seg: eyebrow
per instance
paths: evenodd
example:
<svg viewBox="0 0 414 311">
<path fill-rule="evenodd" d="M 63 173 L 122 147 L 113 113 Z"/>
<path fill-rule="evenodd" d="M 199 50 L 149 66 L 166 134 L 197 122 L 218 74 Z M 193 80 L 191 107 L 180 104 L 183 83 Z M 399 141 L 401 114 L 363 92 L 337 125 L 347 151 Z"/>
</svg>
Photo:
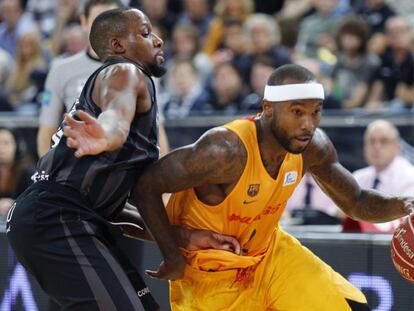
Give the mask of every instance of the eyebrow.
<svg viewBox="0 0 414 311">
<path fill-rule="evenodd" d="M 291 107 L 298 106 L 302 106 L 309 102 L 307 102 L 299 100 L 296 100 L 289 103 L 290 108 Z M 323 102 L 321 101 L 319 101 L 318 104 L 318 106 L 321 106 L 319 107 L 323 106 Z"/>
</svg>

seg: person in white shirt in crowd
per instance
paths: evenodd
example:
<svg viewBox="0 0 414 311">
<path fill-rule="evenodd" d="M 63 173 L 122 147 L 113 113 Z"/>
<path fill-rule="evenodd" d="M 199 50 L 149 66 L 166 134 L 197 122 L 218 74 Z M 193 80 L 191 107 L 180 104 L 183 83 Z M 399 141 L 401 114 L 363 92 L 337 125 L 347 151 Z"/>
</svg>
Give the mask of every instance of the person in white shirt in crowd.
<svg viewBox="0 0 414 311">
<path fill-rule="evenodd" d="M 391 122 L 384 120 L 376 120 L 368 125 L 364 135 L 364 156 L 366 161 L 369 166 L 355 171 L 353 174 L 359 185 L 363 188 L 375 189 L 389 195 L 408 196 L 414 194 L 414 165 L 400 155 L 400 135 L 398 130 Z M 343 218 L 335 204 L 322 191 L 311 176 L 305 175 L 301 182 L 288 202 L 286 209 L 291 214 L 296 209 L 306 209 L 307 206 L 321 211 L 330 215 Z M 373 224 L 364 222 L 357 222 L 347 219 L 344 221 L 345 231 L 355 231 L 383 233 L 392 233 L 400 223 L 399 219 L 390 222 Z"/>
<path fill-rule="evenodd" d="M 384 120 L 376 120 L 369 124 L 364 135 L 364 156 L 369 166 L 356 171 L 353 174 L 361 187 L 376 189 L 390 195 L 406 196 L 413 195 L 414 191 L 414 166 L 404 158 L 400 156 L 400 137 L 398 129 L 391 122 Z M 399 219 L 391 222 L 378 224 L 369 224 L 364 222 L 360 222 L 361 230 L 365 232 L 393 232 L 400 222 Z"/>
</svg>

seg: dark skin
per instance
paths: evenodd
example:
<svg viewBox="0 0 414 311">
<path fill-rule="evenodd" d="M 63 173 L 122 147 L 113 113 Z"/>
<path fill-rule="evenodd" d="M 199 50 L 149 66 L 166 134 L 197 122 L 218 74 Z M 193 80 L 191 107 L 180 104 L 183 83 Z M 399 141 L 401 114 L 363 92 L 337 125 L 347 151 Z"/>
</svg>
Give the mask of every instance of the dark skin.
<svg viewBox="0 0 414 311">
<path fill-rule="evenodd" d="M 146 112 L 151 109 L 151 100 L 147 86 L 147 81 L 144 73 L 131 63 L 122 63 L 109 66 L 100 72 L 95 82 L 92 97 L 95 103 L 101 108 L 102 112 L 97 119 L 82 111 L 75 112 L 81 121 L 77 121 L 71 115 L 66 115 L 64 133 L 68 137 L 67 145 L 75 150 L 75 156 L 80 157 L 87 155 L 94 155 L 120 148 L 125 142 L 128 136 L 131 123 L 136 114 Z M 151 32 L 152 27 L 147 17 L 139 10 L 132 9 L 126 12 L 130 31 L 123 37 L 114 37 L 109 39 L 105 57 L 124 59 L 137 64 L 148 72 L 152 74 L 151 69 L 163 63 L 162 40 Z M 214 248 L 232 251 L 240 253 L 240 246 L 236 239 L 205 230 L 191 230 L 177 226 L 168 229 L 169 233 L 167 237 L 169 248 L 163 255 L 166 257 L 165 266 L 168 272 L 165 276 L 171 279 L 181 278 L 185 264 L 185 260 L 179 252 L 177 246 L 183 247 L 190 250 L 208 248 Z M 135 207 L 128 204 L 117 216 L 114 222 L 133 223 L 143 228 L 122 224 L 125 236 L 146 240 L 153 240 Z M 169 223 L 165 214 L 163 221 Z"/>
<path fill-rule="evenodd" d="M 324 132 L 318 128 L 321 116 L 322 104 L 320 100 L 308 99 L 274 103 L 263 101 L 263 113 L 255 119 L 260 152 L 263 164 L 270 176 L 276 178 L 286 153 L 303 153 L 304 173 L 310 172 L 324 191 L 331 197 L 344 213 L 355 219 L 373 222 L 384 222 L 405 216 L 413 210 L 414 198 L 390 197 L 375 191 L 361 189 L 350 172 L 339 163 L 334 146 Z M 150 166 L 140 178 L 134 189 L 133 201 L 138 205 L 148 227 L 161 243 L 158 247 L 166 249 L 164 238 L 168 231 L 169 225 L 161 215 L 165 215 L 165 209 L 161 199 L 162 193 L 173 193 L 194 187 L 200 201 L 210 205 L 216 205 L 223 201 L 233 188 L 242 174 L 247 160 L 247 153 L 244 146 L 238 136 L 226 128 L 214 128 L 203 135 L 196 143 L 177 149 Z M 153 276 L 161 279 L 168 278 L 169 272 L 164 262 Z M 303 82 L 301 81 L 285 80 L 285 84 Z"/>
</svg>

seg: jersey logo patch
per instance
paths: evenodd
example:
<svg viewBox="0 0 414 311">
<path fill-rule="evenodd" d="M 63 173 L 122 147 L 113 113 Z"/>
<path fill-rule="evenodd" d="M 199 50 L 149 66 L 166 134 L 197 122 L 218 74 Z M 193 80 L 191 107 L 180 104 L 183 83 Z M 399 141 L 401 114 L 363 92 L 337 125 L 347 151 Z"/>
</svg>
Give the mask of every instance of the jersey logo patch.
<svg viewBox="0 0 414 311">
<path fill-rule="evenodd" d="M 285 174 L 283 184 L 283 186 L 286 186 L 291 185 L 296 183 L 298 175 L 298 172 L 296 171 L 290 171 L 286 173 Z"/>
<path fill-rule="evenodd" d="M 260 184 L 250 184 L 248 190 L 247 189 L 247 194 L 251 197 L 253 197 L 257 195 L 259 191 L 260 187 Z"/>
</svg>

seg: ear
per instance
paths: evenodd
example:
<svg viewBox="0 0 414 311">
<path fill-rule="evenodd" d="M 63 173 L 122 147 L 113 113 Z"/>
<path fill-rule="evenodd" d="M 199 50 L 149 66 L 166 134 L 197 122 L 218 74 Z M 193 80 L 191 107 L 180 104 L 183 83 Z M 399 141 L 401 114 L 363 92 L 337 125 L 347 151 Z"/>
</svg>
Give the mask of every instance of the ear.
<svg viewBox="0 0 414 311">
<path fill-rule="evenodd" d="M 265 100 L 262 100 L 262 105 L 263 113 L 268 117 L 272 117 L 273 113 L 273 107 L 271 103 Z"/>
<path fill-rule="evenodd" d="M 111 38 L 110 40 L 110 44 L 111 50 L 117 54 L 124 54 L 126 50 L 122 41 L 118 38 Z"/>
</svg>

